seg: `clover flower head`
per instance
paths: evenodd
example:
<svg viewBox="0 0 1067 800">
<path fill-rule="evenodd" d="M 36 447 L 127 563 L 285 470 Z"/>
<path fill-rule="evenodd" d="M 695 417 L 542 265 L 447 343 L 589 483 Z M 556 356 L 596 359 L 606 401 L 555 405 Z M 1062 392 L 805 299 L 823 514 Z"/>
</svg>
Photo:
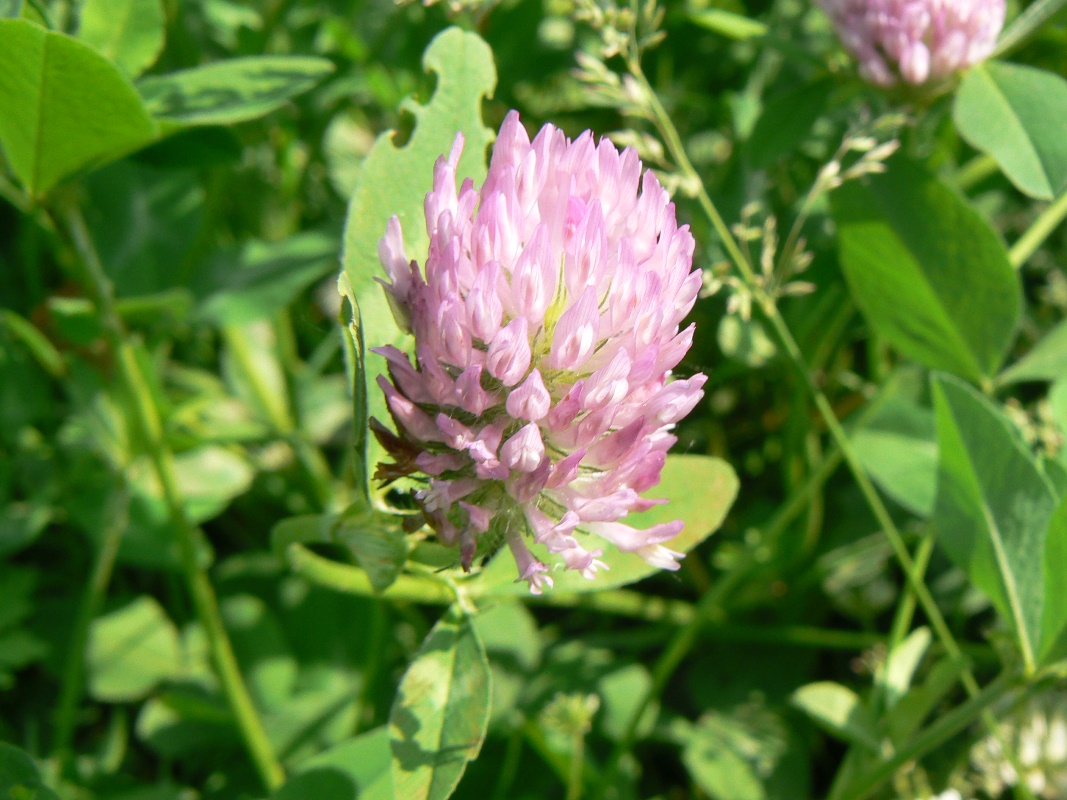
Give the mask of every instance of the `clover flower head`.
<svg viewBox="0 0 1067 800">
<path fill-rule="evenodd" d="M 405 254 L 400 221 L 393 216 L 378 249 L 390 281 L 384 283 L 398 322 L 415 336 L 415 361 L 391 345 L 374 351 L 387 360 L 390 380 L 378 379 L 397 430 L 396 436 L 375 422 L 373 429 L 394 463 L 378 465 L 380 479 L 415 474 L 425 485 L 414 494 L 427 521 L 444 543 L 458 546 L 465 570 L 479 554 L 505 542 L 513 553 L 521 577 L 535 594 L 553 583 L 548 566 L 529 551 L 528 538 L 545 547 L 558 568 L 574 569 L 591 579 L 604 565 L 594 536 L 664 569 L 678 569 L 680 554 L 663 545 L 683 528 L 680 520 L 639 530 L 622 522 L 627 514 L 657 504 L 639 494 L 657 483 L 674 436 L 669 431 L 701 400 L 705 375 L 672 381 L 672 373 L 692 344 L 694 326 L 680 327 L 701 289 L 701 272 L 691 268 L 695 241 L 686 226 L 679 227 L 668 194 L 630 148 L 620 152 L 607 138 L 596 143 L 588 130 L 573 141 L 549 124 L 531 141 L 514 111 L 499 131 L 486 180 L 479 189 L 468 179 L 456 190 L 456 170 L 465 140 L 459 134 L 449 156 L 438 159 L 424 209 L 430 244 L 422 269 Z"/>
<path fill-rule="evenodd" d="M 857 58 L 861 75 L 874 84 L 889 87 L 902 81 L 916 85 L 938 82 L 991 56 L 1005 17 L 1005 0 L 817 0 L 832 20 L 843 43 Z"/>
</svg>

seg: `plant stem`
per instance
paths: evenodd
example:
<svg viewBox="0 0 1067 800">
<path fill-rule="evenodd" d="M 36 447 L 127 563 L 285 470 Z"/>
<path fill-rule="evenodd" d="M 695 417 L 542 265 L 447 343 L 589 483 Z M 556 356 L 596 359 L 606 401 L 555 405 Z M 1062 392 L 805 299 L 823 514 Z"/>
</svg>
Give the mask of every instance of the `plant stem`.
<svg viewBox="0 0 1067 800">
<path fill-rule="evenodd" d="M 1065 191 L 1044 210 L 1010 249 L 1009 257 L 1013 266 L 1018 269 L 1024 264 L 1067 216 L 1067 191 Z"/>
<path fill-rule="evenodd" d="M 576 730 L 572 738 L 572 753 L 568 771 L 566 800 L 580 800 L 584 787 L 585 733 Z"/>
<path fill-rule="evenodd" d="M 866 473 L 830 403 L 815 381 L 795 339 L 778 309 L 774 297 L 767 294 L 757 277 L 751 264 L 736 242 L 707 192 L 699 175 L 689 159 L 673 121 L 641 69 L 637 47 L 632 45 L 628 62 L 631 73 L 641 87 L 655 122 L 674 160 L 699 189 L 698 199 L 750 292 L 773 329 L 782 347 L 807 386 L 832 438 L 841 452 L 869 508 L 888 539 L 909 584 L 942 646 L 950 658 L 963 660 L 963 654 L 906 546 L 903 537 Z M 1053 212 L 1051 207 L 1039 218 L 1042 241 L 1067 212 L 1067 208 Z M 972 701 L 980 695 L 981 690 L 972 670 L 966 666 L 961 672 L 960 681 Z M 628 736 L 616 747 L 608 767 L 610 777 L 623 752 L 632 744 L 632 736 Z M 672 644 L 691 646 L 692 642 L 683 640 L 683 634 L 693 641 L 702 615 L 698 616 Z M 681 658 L 669 646 L 660 661 L 672 671 Z M 992 735 L 998 735 L 995 722 L 990 715 L 983 715 L 983 721 Z M 1021 784 L 1015 789 L 1022 798 L 1032 798 L 1028 788 Z M 657 692 L 662 690 L 665 680 L 658 684 L 655 672 L 652 680 Z"/>
<path fill-rule="evenodd" d="M 1005 672 L 974 697 L 941 717 L 934 723 L 894 753 L 890 758 L 872 767 L 846 790 L 845 797 L 849 800 L 863 800 L 886 781 L 900 768 L 908 762 L 934 749 L 976 720 L 1015 686 L 1014 679 Z"/>
<path fill-rule="evenodd" d="M 272 792 L 284 782 L 284 772 L 276 757 L 244 681 L 221 617 L 213 587 L 206 573 L 199 565 L 197 539 L 200 533 L 187 518 L 176 474 L 173 454 L 165 440 L 161 417 L 135 350 L 116 311 L 110 282 L 105 274 L 78 205 L 70 204 L 65 214 L 69 235 L 79 257 L 87 288 L 93 292 L 104 330 L 116 355 L 120 381 L 132 401 L 137 425 L 145 438 L 153 468 L 163 492 L 164 500 L 176 530 L 182 570 L 199 621 L 205 633 L 221 685 L 249 753 L 266 788 Z"/>
<path fill-rule="evenodd" d="M 61 765 L 69 758 L 76 721 L 77 708 L 82 695 L 86 648 L 90 627 L 104 600 L 119 548 L 128 520 L 129 495 L 124 488 L 115 491 L 107 504 L 103 534 L 77 616 L 62 676 L 59 699 L 55 719 L 56 728 L 53 753 Z"/>
</svg>

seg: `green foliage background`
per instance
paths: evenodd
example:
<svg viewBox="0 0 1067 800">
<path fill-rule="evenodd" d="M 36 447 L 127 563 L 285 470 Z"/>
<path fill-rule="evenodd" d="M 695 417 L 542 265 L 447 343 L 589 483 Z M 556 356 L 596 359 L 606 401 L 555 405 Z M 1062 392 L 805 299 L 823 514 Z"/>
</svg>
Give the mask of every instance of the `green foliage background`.
<svg viewBox="0 0 1067 800">
<path fill-rule="evenodd" d="M 129 800 L 216 798 L 711 798 L 718 800 L 928 798 L 951 786 L 972 797 L 1060 797 L 1067 789 L 1067 753 L 1013 766 L 1046 782 L 1010 786 L 992 776 L 1022 749 L 1016 717 L 1061 703 L 1067 652 L 1067 231 L 1067 22 L 1058 0 L 1012 5 L 998 57 L 934 92 L 879 92 L 861 84 L 822 12 L 803 0 L 677 0 L 658 9 L 546 0 L 400 6 L 380 0 L 0 0 L 0 797 Z M 461 128 L 468 140 L 461 172 L 481 179 L 484 150 L 511 107 L 532 131 L 549 120 L 573 136 L 587 128 L 634 146 L 672 189 L 712 288 L 693 312 L 698 338 L 679 372 L 708 374 L 705 400 L 685 422 L 647 522 L 685 518 L 683 570 L 659 575 L 637 558 L 609 551 L 612 571 L 596 583 L 567 575 L 535 603 L 503 554 L 466 579 L 451 553 L 403 524 L 410 500 L 368 483 L 366 416 L 386 417 L 372 380 L 383 364 L 365 348 L 403 340 L 377 283 L 376 241 L 393 212 L 418 220 L 434 162 Z M 410 254 L 424 246 L 417 224 L 404 225 Z M 987 764 L 991 735 L 1008 755 Z"/>
</svg>

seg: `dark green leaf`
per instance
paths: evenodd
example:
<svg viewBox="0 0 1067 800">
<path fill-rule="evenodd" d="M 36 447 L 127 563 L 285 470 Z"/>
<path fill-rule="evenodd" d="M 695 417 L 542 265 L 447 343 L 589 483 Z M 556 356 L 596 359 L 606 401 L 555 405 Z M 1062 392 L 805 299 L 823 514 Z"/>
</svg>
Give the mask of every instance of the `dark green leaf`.
<svg viewBox="0 0 1067 800">
<path fill-rule="evenodd" d="M 94 620 L 90 632 L 86 657 L 89 691 L 94 698 L 106 702 L 126 702 L 141 699 L 146 696 L 162 681 L 175 675 L 180 666 L 180 648 L 177 630 L 157 601 L 150 596 L 141 596 L 124 607 Z"/>
<path fill-rule="evenodd" d="M 342 516 L 335 529 L 335 539 L 350 549 L 359 565 L 366 572 L 375 591 L 382 592 L 394 582 L 404 565 L 407 553 L 406 539 L 396 517 L 391 517 L 371 509 L 357 510 Z"/>
<path fill-rule="evenodd" d="M 1054 491 L 1012 423 L 986 399 L 957 379 L 940 374 L 933 381 L 940 454 L 939 479 L 934 518 L 939 542 L 951 559 L 964 570 L 973 585 L 986 594 L 1015 634 L 1026 665 L 1032 668 L 1043 649 L 1042 620 L 1045 602 L 1046 533 L 1057 502 Z"/>
<path fill-rule="evenodd" d="M 872 326 L 904 354 L 931 368 L 946 369 L 976 382 L 996 372 L 1011 341 L 1021 309 L 1021 288 L 997 234 L 960 196 L 918 166 L 898 157 L 889 160 L 887 172 L 864 181 L 849 181 L 832 195 L 833 214 L 838 226 L 841 265 L 857 303 Z"/>
<path fill-rule="evenodd" d="M 0 742 L 0 797 L 13 800 L 59 800 L 58 796 L 44 784 L 35 762 L 27 753 L 9 744 Z"/>
<path fill-rule="evenodd" d="M 407 800 L 445 800 L 455 789 L 469 761 L 477 756 L 486 733 L 489 716 L 490 690 L 489 668 L 484 649 L 468 618 L 453 609 L 435 625 L 422 645 L 401 681 L 390 715 L 389 730 L 392 755 L 392 778 L 395 796 Z"/>
<path fill-rule="evenodd" d="M 428 245 L 423 206 L 425 195 L 432 185 L 433 166 L 439 156 L 450 153 L 457 131 L 466 135 L 464 152 L 457 171 L 457 182 L 469 177 L 479 184 L 486 174 L 485 150 L 493 135 L 481 122 L 482 98 L 491 95 L 496 85 L 496 73 L 490 48 L 478 35 L 452 27 L 435 37 L 424 53 L 423 67 L 437 75 L 437 87 L 428 105 L 405 105 L 416 121 L 408 142 L 401 148 L 394 144 L 392 131 L 381 134 L 365 160 L 358 185 L 350 201 L 344 236 L 343 265 L 359 308 L 368 350 L 388 344 L 403 345 L 405 336 L 397 326 L 382 288 L 374 278 L 385 277 L 376 249 L 391 216 L 397 215 L 401 221 L 407 256 L 423 263 Z M 369 414 L 381 420 L 389 418 L 384 399 L 379 390 L 369 396 Z M 368 364 L 367 385 L 374 387 L 377 375 L 384 373 L 384 359 L 374 356 Z M 382 451 L 375 441 L 370 442 L 372 464 L 381 460 Z"/>
<path fill-rule="evenodd" d="M 208 264 L 202 291 L 207 295 L 198 309 L 198 317 L 216 324 L 242 324 L 272 316 L 284 308 L 312 283 L 339 269 L 336 236 L 321 232 L 307 231 L 277 242 L 249 242 L 237 253 L 224 253 Z"/>
<path fill-rule="evenodd" d="M 1067 185 L 1067 138 L 1063 134 L 1063 120 L 1067 118 L 1067 80 L 1056 74 L 1035 68 L 995 61 L 988 61 L 969 70 L 956 95 L 954 118 L 961 136 L 976 148 L 991 155 L 1015 186 L 1032 197 L 1050 200 Z"/>
<path fill-rule="evenodd" d="M 86 44 L 23 20 L 0 19 L 0 108 L 21 109 L 25 112 L 0 114 L 0 141 L 12 170 L 32 195 L 41 195 L 70 174 L 130 152 L 156 137 L 157 130 L 133 87 L 114 65 Z"/>
<path fill-rule="evenodd" d="M 164 11 L 160 0 L 85 0 L 79 10 L 78 38 L 99 51 L 131 77 L 137 77 L 155 62 L 163 48 L 165 27 Z"/>
<path fill-rule="evenodd" d="M 332 62 L 320 58 L 299 56 L 257 56 L 231 59 L 164 75 L 142 79 L 137 85 L 148 109 L 156 118 L 184 126 L 232 124 L 260 117 L 278 108 L 288 100 L 307 91 L 334 70 Z"/>
<path fill-rule="evenodd" d="M 802 143 L 829 105 L 833 86 L 829 81 L 818 81 L 791 88 L 767 98 L 762 112 L 756 122 L 748 141 L 754 167 L 767 167 L 780 158 L 793 152 Z"/>
</svg>

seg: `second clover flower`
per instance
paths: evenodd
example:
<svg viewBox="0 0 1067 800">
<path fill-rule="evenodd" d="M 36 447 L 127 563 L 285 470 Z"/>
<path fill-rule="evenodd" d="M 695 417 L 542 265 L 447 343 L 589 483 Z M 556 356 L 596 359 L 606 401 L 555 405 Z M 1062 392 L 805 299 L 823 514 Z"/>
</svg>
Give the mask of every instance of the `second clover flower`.
<svg viewBox="0 0 1067 800">
<path fill-rule="evenodd" d="M 861 75 L 868 81 L 881 86 L 892 86 L 901 81 L 915 85 L 938 82 L 989 57 L 993 52 L 1005 18 L 1005 0 L 817 0 L 831 18 L 843 43 L 857 58 Z"/>
<path fill-rule="evenodd" d="M 449 157 L 438 159 L 424 209 L 430 246 L 422 269 L 405 254 L 400 222 L 393 216 L 378 249 L 390 281 L 385 285 L 400 325 L 415 334 L 415 363 L 394 346 L 374 350 L 388 361 L 390 380 L 379 379 L 399 435 L 374 427 L 394 463 L 379 466 L 379 478 L 422 473 L 426 486 L 415 494 L 426 519 L 444 543 L 458 546 L 464 569 L 493 542 L 506 541 L 532 593 L 552 584 L 547 565 L 529 551 L 527 538 L 543 546 L 558 564 L 591 578 L 604 565 L 593 535 L 660 568 L 677 569 L 681 554 L 663 546 L 683 528 L 680 520 L 638 530 L 620 520 L 657 503 L 638 495 L 657 483 L 674 436 L 669 432 L 701 399 L 705 375 L 671 381 L 672 371 L 690 348 L 695 327 L 680 328 L 701 289 L 701 272 L 692 270 L 694 240 L 687 227 L 678 227 L 670 197 L 630 148 L 620 153 L 607 138 L 596 144 L 588 131 L 573 141 L 549 124 L 531 141 L 514 111 L 500 128 L 485 183 L 478 190 L 469 179 L 456 191 L 456 170 L 464 142 L 459 134 Z"/>
</svg>

